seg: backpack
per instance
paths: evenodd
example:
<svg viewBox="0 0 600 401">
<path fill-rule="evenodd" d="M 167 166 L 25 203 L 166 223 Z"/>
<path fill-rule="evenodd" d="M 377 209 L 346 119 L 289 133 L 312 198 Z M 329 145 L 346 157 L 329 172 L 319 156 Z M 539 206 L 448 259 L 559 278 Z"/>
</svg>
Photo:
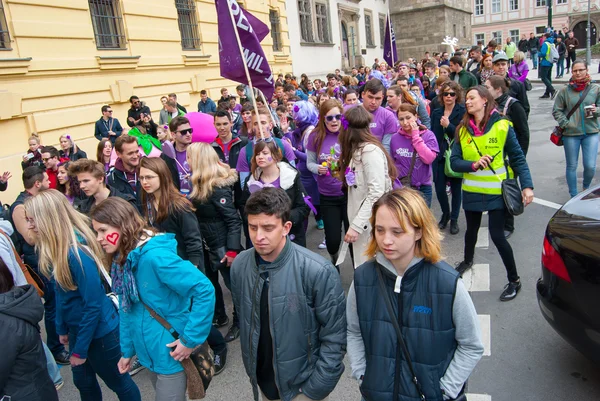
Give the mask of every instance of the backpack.
<svg viewBox="0 0 600 401">
<path fill-rule="evenodd" d="M 547 43 L 548 46 L 548 50 L 546 55 L 546 59 L 547 61 L 552 63 L 552 64 L 556 63 L 559 59 L 559 55 L 558 51 L 556 47 L 553 43 Z"/>
<path fill-rule="evenodd" d="M 504 106 L 502 112 L 500 112 L 501 115 L 506 117 L 507 112 L 509 107 L 512 102 L 516 101 L 516 99 L 510 96 L 509 96 L 506 101 Z"/>
<path fill-rule="evenodd" d="M 249 168 L 251 165 L 251 161 L 253 153 L 253 143 L 250 139 L 246 145 L 246 157 Z M 285 155 L 285 148 L 281 139 L 275 137 L 271 137 L 274 139 L 282 154 L 282 160 L 289 163 Z"/>
</svg>

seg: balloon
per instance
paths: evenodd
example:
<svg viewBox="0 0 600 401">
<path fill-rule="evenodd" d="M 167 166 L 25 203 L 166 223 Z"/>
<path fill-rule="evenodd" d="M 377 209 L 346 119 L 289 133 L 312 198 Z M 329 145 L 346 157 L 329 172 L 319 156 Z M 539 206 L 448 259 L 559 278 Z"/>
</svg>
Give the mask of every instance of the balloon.
<svg viewBox="0 0 600 401">
<path fill-rule="evenodd" d="M 205 113 L 195 112 L 189 112 L 184 116 L 190 121 L 190 125 L 193 130 L 192 137 L 192 142 L 199 142 L 212 143 L 218 135 L 218 134 L 214 125 L 214 120 L 213 116 Z"/>
</svg>

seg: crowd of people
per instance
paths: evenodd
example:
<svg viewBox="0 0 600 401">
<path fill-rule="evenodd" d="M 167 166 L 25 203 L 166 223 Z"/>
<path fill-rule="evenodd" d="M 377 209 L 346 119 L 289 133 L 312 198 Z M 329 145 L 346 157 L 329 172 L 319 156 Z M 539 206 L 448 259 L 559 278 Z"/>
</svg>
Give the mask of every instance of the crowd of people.
<svg viewBox="0 0 600 401">
<path fill-rule="evenodd" d="M 216 103 L 203 89 L 197 111 L 211 114 L 217 134 L 212 143 L 192 142 L 195 127 L 173 93 L 163 97 L 158 125 L 145 103 L 133 95 L 124 127 L 106 104 L 93 133 L 98 140 L 96 160 L 90 159 L 67 133 L 59 137 L 60 149 L 42 145 L 34 134 L 22 162 L 24 189 L 6 212 L 7 223 L 0 220 L 0 275 L 0 337 L 11 338 L 10 354 L 0 360 L 0 394 L 18 400 L 55 400 L 63 381 L 55 364 L 70 365 L 82 400 L 102 399 L 97 376 L 122 400 L 141 400 L 140 390 L 129 376 L 144 368 L 150 371 L 157 400 L 185 401 L 187 381 L 182 362 L 205 341 L 213 352 L 215 375 L 225 370 L 229 343 L 240 338 L 243 362 L 256 400 L 327 400 L 343 371 L 346 351 L 364 400 L 433 399 L 453 400 L 463 396 L 466 381 L 484 352 L 475 308 L 460 277 L 474 265 L 476 241 L 484 212 L 488 213 L 490 234 L 506 269 L 507 281 L 499 300 L 513 301 L 522 287 L 509 238 L 516 228 L 502 195 L 502 180 L 518 177 L 525 206 L 533 201 L 533 182 L 526 158 L 529 142 L 526 51 L 538 56 L 531 44 L 517 47 L 508 40 L 507 45 L 436 54 L 388 65 L 376 59 L 372 67 L 355 67 L 345 76 L 339 69 L 322 79 L 278 75 L 272 100 L 242 84 L 232 96 L 225 87 Z M 576 169 L 580 146 L 584 157 L 583 190 L 592 182 L 597 154 L 599 87 L 591 83 L 584 61 L 572 60 L 570 84 L 560 91 L 548 90 L 547 97 L 556 97 L 553 114 L 563 129 L 569 193 L 577 195 Z M 453 268 L 441 259 L 441 231 L 458 235 L 461 206 L 466 219 L 463 260 Z M 327 250 L 328 259 L 306 248 L 308 230 L 324 230 L 319 249 Z M 347 258 L 355 268 L 353 282 L 346 297 L 338 273 Z M 233 296 L 233 314 L 228 317 L 219 275 Z M 437 223 L 431 211 L 434 192 L 442 213 Z M 43 315 L 46 334 L 44 344 L 36 331 Z M 11 173 L 3 174 L 0 184 L 6 186 Z"/>
</svg>

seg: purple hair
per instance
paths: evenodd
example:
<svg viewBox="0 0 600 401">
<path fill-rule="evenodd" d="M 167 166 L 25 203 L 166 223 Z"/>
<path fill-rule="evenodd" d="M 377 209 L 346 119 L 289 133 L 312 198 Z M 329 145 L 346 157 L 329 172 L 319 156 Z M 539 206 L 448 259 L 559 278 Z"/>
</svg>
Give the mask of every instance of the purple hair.
<svg viewBox="0 0 600 401">
<path fill-rule="evenodd" d="M 307 101 L 298 101 L 294 103 L 293 112 L 293 118 L 297 125 L 306 124 L 316 126 L 318 119 L 319 113 L 317 108 L 311 103 Z"/>
</svg>

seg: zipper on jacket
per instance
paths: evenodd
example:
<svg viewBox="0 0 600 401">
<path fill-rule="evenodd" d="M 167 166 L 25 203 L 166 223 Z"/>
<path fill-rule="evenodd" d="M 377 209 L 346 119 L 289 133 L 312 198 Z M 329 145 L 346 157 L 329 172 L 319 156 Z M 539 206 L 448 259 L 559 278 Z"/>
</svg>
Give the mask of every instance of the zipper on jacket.
<svg viewBox="0 0 600 401">
<path fill-rule="evenodd" d="M 268 299 L 269 321 L 269 327 L 271 334 L 272 339 L 273 357 L 273 366 L 275 377 L 275 383 L 277 387 L 281 398 L 281 387 L 279 384 L 279 379 L 277 371 L 277 357 L 275 345 L 275 339 L 272 321 L 273 317 L 271 307 L 271 283 L 269 283 L 268 294 Z"/>
<path fill-rule="evenodd" d="M 308 336 L 308 361 L 310 364 L 312 357 L 312 350 L 311 339 L 311 335 L 309 331 Z"/>
<path fill-rule="evenodd" d="M 254 360 L 253 359 L 253 348 L 252 341 L 254 326 L 254 311 L 256 295 L 257 290 L 259 281 L 260 281 L 260 274 L 258 274 L 254 285 L 252 299 L 251 316 L 250 314 L 251 320 L 251 324 L 249 334 L 249 341 L 250 361 Z M 254 366 L 254 373 L 256 370 L 256 366 Z M 255 365 L 254 362 L 253 365 Z"/>
</svg>

